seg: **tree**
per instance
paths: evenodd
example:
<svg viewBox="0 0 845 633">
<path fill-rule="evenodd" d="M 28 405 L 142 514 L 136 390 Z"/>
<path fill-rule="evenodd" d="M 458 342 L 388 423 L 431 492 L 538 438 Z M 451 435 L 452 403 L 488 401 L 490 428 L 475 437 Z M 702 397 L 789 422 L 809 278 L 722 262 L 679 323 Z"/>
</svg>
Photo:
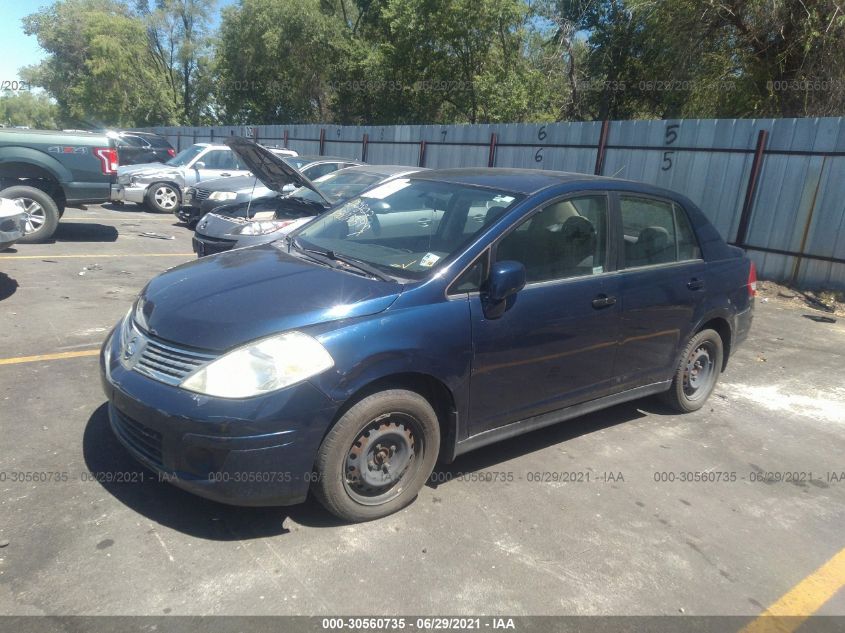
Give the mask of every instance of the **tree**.
<svg viewBox="0 0 845 633">
<path fill-rule="evenodd" d="M 210 34 L 211 17 L 216 7 L 216 0 L 136 0 L 137 11 L 144 19 L 147 29 L 150 49 L 157 71 L 166 81 L 171 100 L 177 104 L 182 122 L 189 125 L 199 125 L 214 118 L 208 107 L 213 87 L 212 38 Z"/>
<path fill-rule="evenodd" d="M 348 26 L 332 6 L 321 7 L 319 0 L 242 0 L 241 5 L 224 8 L 222 16 L 217 62 L 219 98 L 225 117 L 232 122 L 275 123 L 325 121 L 330 120 L 331 70 L 349 47 L 346 37 Z"/>
<path fill-rule="evenodd" d="M 175 123 L 176 113 L 172 100 L 167 97 L 165 79 L 158 73 L 148 46 L 147 34 L 143 24 L 123 3 L 116 0 L 59 0 L 53 5 L 24 18 L 24 29 L 27 34 L 36 36 L 41 47 L 47 51 L 49 57 L 40 64 L 23 68 L 20 76 L 33 85 L 43 87 L 56 101 L 62 118 L 87 124 L 92 127 L 115 126 L 157 125 Z"/>
<path fill-rule="evenodd" d="M 550 117 L 544 74 L 532 64 L 528 52 L 530 11 L 527 4 L 519 0 L 388 0 L 382 3 L 360 0 L 354 35 L 362 40 L 356 48 L 356 55 L 346 56 L 339 74 L 343 77 L 336 101 L 342 120 L 388 123 L 470 122 L 541 119 Z"/>
<path fill-rule="evenodd" d="M 59 121 L 59 113 L 57 105 L 44 94 L 36 94 L 26 91 L 16 93 L 0 95 L 0 125 L 9 126 L 23 126 L 42 129 L 57 129 Z"/>
</svg>

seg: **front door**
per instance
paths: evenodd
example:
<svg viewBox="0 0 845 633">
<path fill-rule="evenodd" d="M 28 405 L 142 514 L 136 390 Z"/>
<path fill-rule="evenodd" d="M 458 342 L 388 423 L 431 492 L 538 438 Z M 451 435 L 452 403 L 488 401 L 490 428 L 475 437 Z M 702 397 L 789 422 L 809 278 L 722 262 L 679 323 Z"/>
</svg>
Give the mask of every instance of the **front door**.
<svg viewBox="0 0 845 633">
<path fill-rule="evenodd" d="M 592 194 L 573 197 L 547 204 L 500 239 L 493 249 L 495 261 L 516 260 L 526 268 L 526 287 L 515 295 L 512 305 L 498 318 L 486 318 L 481 296 L 470 297 L 474 353 L 470 392 L 470 435 L 607 394 L 612 390 L 614 357 L 619 332 L 618 277 L 608 273 L 608 197 Z"/>
</svg>

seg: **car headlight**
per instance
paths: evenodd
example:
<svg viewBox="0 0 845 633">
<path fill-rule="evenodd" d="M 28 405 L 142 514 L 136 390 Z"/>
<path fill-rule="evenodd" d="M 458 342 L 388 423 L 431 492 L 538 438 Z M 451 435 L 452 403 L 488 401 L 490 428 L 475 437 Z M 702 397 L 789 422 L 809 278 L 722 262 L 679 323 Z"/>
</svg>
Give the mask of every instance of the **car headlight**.
<svg viewBox="0 0 845 633">
<path fill-rule="evenodd" d="M 231 231 L 231 234 L 252 236 L 257 235 L 263 235 L 275 232 L 293 223 L 292 219 L 287 221 L 255 221 L 244 224 Z"/>
<path fill-rule="evenodd" d="M 268 393 L 302 381 L 321 373 L 334 365 L 333 358 L 317 340 L 306 334 L 296 331 L 268 337 L 236 349 L 211 362 L 186 378 L 180 385 L 184 389 L 211 396 L 226 398 L 244 398 Z"/>
<path fill-rule="evenodd" d="M 219 201 L 224 201 L 235 200 L 237 197 L 237 193 L 228 191 L 215 191 L 210 194 L 209 199 Z"/>
</svg>

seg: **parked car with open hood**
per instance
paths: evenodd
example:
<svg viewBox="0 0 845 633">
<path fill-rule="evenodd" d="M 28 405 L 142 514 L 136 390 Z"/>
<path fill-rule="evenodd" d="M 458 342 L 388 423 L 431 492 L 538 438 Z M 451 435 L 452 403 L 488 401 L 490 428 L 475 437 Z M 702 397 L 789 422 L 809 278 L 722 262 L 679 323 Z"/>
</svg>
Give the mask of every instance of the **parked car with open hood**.
<svg viewBox="0 0 845 633">
<path fill-rule="evenodd" d="M 705 404 L 732 355 L 750 332 L 756 288 L 756 269 L 741 249 L 727 245 L 701 211 L 682 195 L 642 183 L 550 171 L 507 169 L 424 170 L 369 189 L 278 241 L 182 264 L 152 279 L 105 341 L 100 361 L 112 430 L 132 455 L 179 487 L 218 501 L 243 505 L 280 505 L 302 502 L 310 492 L 331 512 L 349 521 L 371 520 L 397 511 L 417 497 L 438 459 L 448 463 L 462 453 L 616 404 L 659 393 L 678 412 L 693 412 Z"/>
<path fill-rule="evenodd" d="M 193 248 L 199 257 L 236 248 L 269 242 L 280 238 L 319 215 L 372 187 L 396 177 L 420 171 L 421 168 L 390 165 L 383 166 L 361 165 L 333 172 L 319 178 L 312 183 L 303 178 L 302 185 L 289 194 L 257 199 L 250 202 L 222 207 L 215 212 L 205 215 L 198 225 L 193 240 Z M 265 164 L 256 164 L 260 153 L 268 161 L 279 161 L 276 157 L 266 155 L 266 149 L 247 141 L 237 152 L 245 151 L 242 158 L 252 167 L 269 189 L 285 189 L 288 185 L 279 174 L 268 171 Z M 294 180 L 295 174 L 291 173 L 289 179 Z M 284 159 L 278 162 L 289 163 Z"/>
<path fill-rule="evenodd" d="M 129 201 L 146 205 L 153 211 L 164 213 L 171 213 L 178 209 L 181 202 L 184 188 L 195 183 L 215 178 L 247 175 L 248 170 L 227 145 L 221 145 L 206 143 L 197 143 L 183 150 L 165 163 L 152 163 L 126 166 L 118 169 L 117 184 L 113 186 L 111 199 L 115 201 Z M 286 156 L 296 155 L 295 151 L 284 149 L 272 149 L 273 152 Z"/>
<path fill-rule="evenodd" d="M 249 175 L 203 181 L 200 185 L 186 188 L 181 206 L 173 213 L 192 229 L 202 217 L 222 206 L 246 202 L 263 197 L 292 192 L 295 188 L 293 184 L 286 185 L 280 193 L 269 188 L 252 174 Z M 293 156 L 280 156 L 284 161 L 312 181 L 337 170 L 356 165 L 365 164 L 355 160 L 337 157 Z"/>
</svg>

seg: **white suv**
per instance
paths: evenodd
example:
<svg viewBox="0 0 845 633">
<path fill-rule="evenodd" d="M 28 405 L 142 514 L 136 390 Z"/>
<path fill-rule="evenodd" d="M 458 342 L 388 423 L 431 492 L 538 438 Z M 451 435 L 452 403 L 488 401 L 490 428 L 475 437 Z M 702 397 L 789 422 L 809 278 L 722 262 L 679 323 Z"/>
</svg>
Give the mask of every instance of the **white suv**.
<svg viewBox="0 0 845 633">
<path fill-rule="evenodd" d="M 202 181 L 222 177 L 246 175 L 249 171 L 228 146 L 206 143 L 197 143 L 183 150 L 165 163 L 155 163 L 132 165 L 118 168 L 117 183 L 111 187 L 111 201 L 129 201 L 147 205 L 151 210 L 163 213 L 172 213 L 180 204 L 184 188 Z M 279 156 L 297 156 L 295 151 L 284 149 L 270 149 Z"/>
</svg>

